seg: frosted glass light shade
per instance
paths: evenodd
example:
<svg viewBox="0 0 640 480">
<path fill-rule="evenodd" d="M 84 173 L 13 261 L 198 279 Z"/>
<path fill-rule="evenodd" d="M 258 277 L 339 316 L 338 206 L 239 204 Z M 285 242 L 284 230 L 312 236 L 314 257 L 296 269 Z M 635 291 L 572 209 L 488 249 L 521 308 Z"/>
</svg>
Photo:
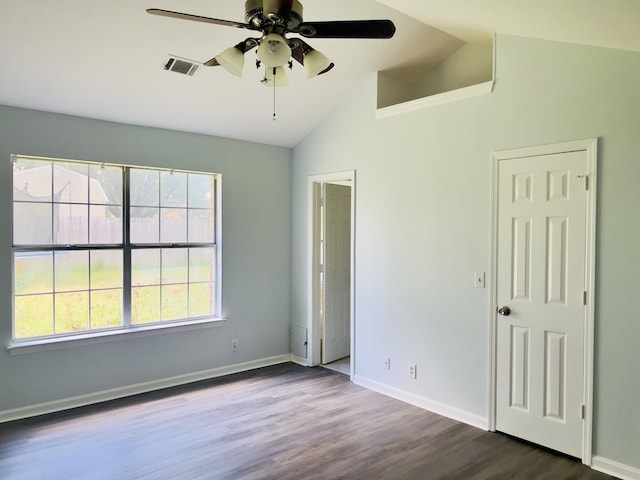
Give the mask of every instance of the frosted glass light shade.
<svg viewBox="0 0 640 480">
<path fill-rule="evenodd" d="M 281 67 L 267 67 L 265 70 L 265 79 L 263 83 L 265 86 L 272 87 L 274 86 L 274 80 L 276 87 L 283 87 L 289 85 L 289 81 L 287 73 L 285 68 L 280 66 Z M 275 77 L 274 74 L 274 68 L 275 70 Z"/>
<path fill-rule="evenodd" d="M 325 55 L 320 52 L 316 50 L 310 50 L 304 57 L 304 66 L 308 79 L 309 79 L 323 73 L 333 67 L 333 63 Z"/>
<path fill-rule="evenodd" d="M 285 38 L 277 34 L 272 33 L 264 36 L 260 41 L 260 44 L 257 51 L 257 58 L 267 67 L 277 67 L 282 66 L 287 63 L 291 56 L 291 50 Z"/>
<path fill-rule="evenodd" d="M 220 54 L 215 57 L 216 61 L 228 71 L 234 75 L 239 77 L 241 76 L 244 63 L 244 52 L 235 46 L 230 48 L 229 48 Z"/>
</svg>

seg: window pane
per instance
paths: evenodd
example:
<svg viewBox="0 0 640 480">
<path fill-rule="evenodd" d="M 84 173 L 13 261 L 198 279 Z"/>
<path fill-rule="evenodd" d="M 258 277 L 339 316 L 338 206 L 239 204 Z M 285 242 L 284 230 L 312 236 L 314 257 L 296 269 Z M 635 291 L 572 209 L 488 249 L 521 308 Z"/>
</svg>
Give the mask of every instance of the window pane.
<svg viewBox="0 0 640 480">
<path fill-rule="evenodd" d="M 68 204 L 54 204 L 54 227 L 55 243 L 65 245 L 88 244 L 88 205 Z"/>
<path fill-rule="evenodd" d="M 212 316 L 216 310 L 216 271 L 215 264 L 216 212 L 215 207 L 216 175 L 113 166 L 68 161 L 44 160 L 13 157 L 13 235 L 14 239 L 13 278 L 14 306 L 14 336 L 19 339 L 124 327 L 125 320 L 134 325 Z M 125 298 L 130 298 L 123 286 L 131 284 L 131 312 L 124 312 Z M 131 252 L 131 272 L 125 272 L 125 254 Z M 192 248 L 182 248 L 185 243 L 192 243 Z M 34 247 L 40 251 L 24 251 Z M 126 177 L 130 185 L 123 185 Z M 124 243 L 131 241 L 131 248 Z"/>
<path fill-rule="evenodd" d="M 132 270 L 131 277 L 133 286 L 160 285 L 160 249 L 137 249 L 132 251 Z"/>
<path fill-rule="evenodd" d="M 88 164 L 55 162 L 53 169 L 54 187 L 53 185 L 54 201 L 58 202 L 81 203 L 88 203 Z"/>
<path fill-rule="evenodd" d="M 214 205 L 214 184 L 215 178 L 213 175 L 193 174 L 188 174 L 188 208 L 197 208 L 212 209 Z"/>
<path fill-rule="evenodd" d="M 89 207 L 90 217 L 89 231 L 91 244 L 121 244 L 123 239 L 122 208 L 114 206 L 92 205 Z"/>
<path fill-rule="evenodd" d="M 55 334 L 66 333 L 70 333 L 80 331 L 84 331 L 89 329 L 89 292 L 78 292 L 55 294 Z"/>
<path fill-rule="evenodd" d="M 161 235 L 160 239 L 161 243 L 185 243 L 187 240 L 187 220 L 186 209 L 163 208 L 161 213 L 162 217 L 161 222 Z"/>
<path fill-rule="evenodd" d="M 46 295 L 34 295 L 15 297 L 14 335 L 16 339 L 50 335 L 54 334 L 53 323 L 53 294 Z"/>
<path fill-rule="evenodd" d="M 24 253 L 16 253 L 14 256 L 14 291 L 16 295 L 32 294 L 37 293 L 49 293 L 53 291 L 53 253 L 49 252 L 26 252 Z"/>
<path fill-rule="evenodd" d="M 94 204 L 99 204 L 122 205 L 122 177 L 123 167 L 90 165 L 89 170 L 90 174 L 89 193 L 90 202 Z"/>
<path fill-rule="evenodd" d="M 181 285 L 170 285 L 162 287 L 162 321 L 184 319 L 188 318 L 187 297 L 187 287 L 186 283 Z"/>
<path fill-rule="evenodd" d="M 212 316 L 215 311 L 214 298 L 215 300 L 215 289 L 213 283 L 199 283 L 197 284 L 190 284 L 189 289 L 189 316 L 191 317 Z"/>
<path fill-rule="evenodd" d="M 160 172 L 157 170 L 131 169 L 130 172 L 130 204 L 133 206 L 142 206 L 159 207 L 159 184 Z"/>
<path fill-rule="evenodd" d="M 188 283 L 188 249 L 179 249 L 162 249 L 162 284 Z"/>
<path fill-rule="evenodd" d="M 159 243 L 160 238 L 159 235 L 159 209 L 145 208 L 131 208 L 130 229 L 130 241 L 135 244 L 152 243 Z"/>
<path fill-rule="evenodd" d="M 136 287 L 132 288 L 132 296 L 131 319 L 131 324 L 141 324 L 160 321 L 160 286 L 155 286 L 153 287 Z"/>
<path fill-rule="evenodd" d="M 92 251 L 90 257 L 91 261 L 90 266 L 90 283 L 91 289 L 113 288 L 122 287 L 123 279 L 123 252 L 120 250 L 102 250 L 98 251 Z"/>
<path fill-rule="evenodd" d="M 119 327 L 123 325 L 122 314 L 123 310 L 122 289 L 113 290 L 106 290 L 94 291 L 90 293 L 91 303 L 91 329 L 97 329 Z"/>
<path fill-rule="evenodd" d="M 179 172 L 169 172 L 163 171 L 160 175 L 160 205 L 164 207 L 187 207 L 187 174 Z"/>
<path fill-rule="evenodd" d="M 189 251 L 189 282 L 209 282 L 214 280 L 215 264 L 215 250 L 212 248 L 191 248 Z"/>
<path fill-rule="evenodd" d="M 188 241 L 192 243 L 214 243 L 214 227 L 213 210 L 188 210 Z"/>
<path fill-rule="evenodd" d="M 63 292 L 85 290 L 89 289 L 89 251 L 63 251 L 55 253 L 55 292 Z"/>
<path fill-rule="evenodd" d="M 28 159 L 22 158 L 18 158 L 13 164 L 13 171 L 14 201 L 41 202 L 52 202 L 52 197 L 53 180 L 52 171 L 52 162 Z"/>
<path fill-rule="evenodd" d="M 48 245 L 52 244 L 52 229 L 53 225 L 52 214 L 52 204 L 48 203 L 14 203 L 13 208 L 13 233 L 15 245 Z"/>
</svg>

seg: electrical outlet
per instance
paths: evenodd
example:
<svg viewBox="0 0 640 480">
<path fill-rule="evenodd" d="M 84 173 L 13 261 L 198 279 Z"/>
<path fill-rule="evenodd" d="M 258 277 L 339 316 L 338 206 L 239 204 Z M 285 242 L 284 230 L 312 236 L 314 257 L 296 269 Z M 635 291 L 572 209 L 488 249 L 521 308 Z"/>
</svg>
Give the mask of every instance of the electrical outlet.
<svg viewBox="0 0 640 480">
<path fill-rule="evenodd" d="M 413 363 L 409 363 L 408 373 L 410 379 L 417 379 L 417 364 Z"/>
<path fill-rule="evenodd" d="M 232 339 L 231 344 L 231 351 L 234 352 L 238 350 L 238 339 Z"/>
<path fill-rule="evenodd" d="M 386 370 L 390 370 L 390 357 L 385 357 L 384 362 L 384 369 Z"/>
</svg>

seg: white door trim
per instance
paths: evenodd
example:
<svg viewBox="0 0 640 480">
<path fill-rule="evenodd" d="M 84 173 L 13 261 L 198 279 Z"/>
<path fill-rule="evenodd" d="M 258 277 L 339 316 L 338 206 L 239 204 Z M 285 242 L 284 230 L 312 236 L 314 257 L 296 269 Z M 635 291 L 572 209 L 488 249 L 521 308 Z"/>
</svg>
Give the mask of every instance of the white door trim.
<svg viewBox="0 0 640 480">
<path fill-rule="evenodd" d="M 582 444 L 582 462 L 590 466 L 592 462 L 593 393 L 595 304 L 596 226 L 597 170 L 598 138 L 561 143 L 499 151 L 492 154 L 492 245 L 491 273 L 490 332 L 490 349 L 489 428 L 494 432 L 496 428 L 496 412 L 497 326 L 496 315 L 497 307 L 497 278 L 498 176 L 498 163 L 503 160 L 547 155 L 579 151 L 586 151 L 588 158 L 588 178 L 587 219 L 587 239 L 585 265 L 587 300 L 585 315 L 584 362 L 585 366 L 583 400 L 585 407 L 585 413 Z"/>
<path fill-rule="evenodd" d="M 321 349 L 319 344 L 320 334 L 320 322 L 317 314 L 318 299 L 317 270 L 319 263 L 319 243 L 314 233 L 316 229 L 317 216 L 316 207 L 317 194 L 315 186 L 322 183 L 346 181 L 350 182 L 351 188 L 351 228 L 350 251 L 350 267 L 351 271 L 350 286 L 350 327 L 351 331 L 350 346 L 350 378 L 352 382 L 355 374 L 355 337 L 356 333 L 355 324 L 355 238 L 356 234 L 355 224 L 356 174 L 354 170 L 340 172 L 308 176 L 308 273 L 309 277 L 307 297 L 307 327 L 308 331 L 307 344 L 307 362 L 309 366 L 316 366 L 320 364 Z"/>
</svg>

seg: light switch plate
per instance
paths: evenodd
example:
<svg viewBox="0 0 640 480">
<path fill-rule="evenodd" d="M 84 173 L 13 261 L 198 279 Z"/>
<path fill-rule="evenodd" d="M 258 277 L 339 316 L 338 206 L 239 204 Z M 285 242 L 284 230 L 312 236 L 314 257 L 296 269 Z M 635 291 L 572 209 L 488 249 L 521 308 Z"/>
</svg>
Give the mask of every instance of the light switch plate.
<svg viewBox="0 0 640 480">
<path fill-rule="evenodd" d="M 483 272 L 477 272 L 475 273 L 474 274 L 474 282 L 475 288 L 485 288 L 485 273 Z"/>
</svg>

